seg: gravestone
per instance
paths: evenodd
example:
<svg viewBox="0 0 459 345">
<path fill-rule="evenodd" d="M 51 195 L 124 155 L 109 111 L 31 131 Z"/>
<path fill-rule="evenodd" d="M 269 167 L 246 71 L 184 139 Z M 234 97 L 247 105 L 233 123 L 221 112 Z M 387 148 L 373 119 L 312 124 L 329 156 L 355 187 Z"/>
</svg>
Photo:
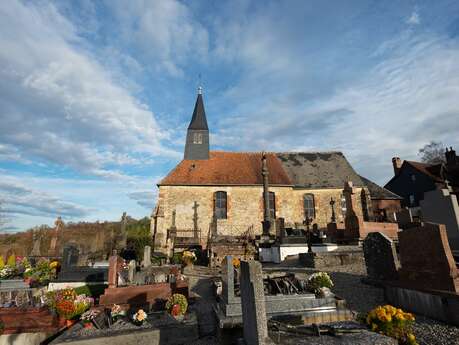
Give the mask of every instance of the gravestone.
<svg viewBox="0 0 459 345">
<path fill-rule="evenodd" d="M 368 234 L 363 243 L 363 248 L 368 279 L 377 280 L 398 280 L 398 275 L 397 271 L 399 267 L 399 264 L 395 247 L 393 241 L 381 232 L 373 232 Z"/>
<path fill-rule="evenodd" d="M 130 260 L 128 266 L 128 280 L 130 283 L 134 282 L 134 278 L 136 267 L 136 261 L 134 260 Z"/>
<path fill-rule="evenodd" d="M 423 221 L 441 224 L 445 224 L 449 243 L 453 250 L 459 250 L 459 207 L 457 199 L 455 195 L 450 193 L 452 192 L 450 188 L 435 190 L 424 193 L 424 199 L 420 201 L 421 212 Z"/>
<path fill-rule="evenodd" d="M 441 224 L 425 223 L 425 226 L 403 230 L 399 235 L 399 244 L 401 267 L 399 271 L 400 281 L 404 283 L 407 287 L 417 289 L 429 289 L 459 292 L 459 274 L 449 245 L 445 226 Z"/>
<path fill-rule="evenodd" d="M 398 225 L 402 228 L 404 228 L 409 225 L 413 223 L 413 218 L 411 210 L 409 208 L 405 208 L 396 213 L 396 217 Z"/>
<path fill-rule="evenodd" d="M 144 249 L 144 255 L 143 266 L 146 267 L 150 267 L 151 265 L 151 247 L 149 246 L 145 246 Z"/>
<path fill-rule="evenodd" d="M 33 242 L 33 246 L 32 250 L 30 254 L 32 256 L 40 256 L 41 254 L 41 234 L 39 230 L 33 230 L 32 233 Z"/>
<path fill-rule="evenodd" d="M 63 250 L 62 270 L 67 270 L 72 267 L 76 267 L 78 262 L 79 255 L 79 251 L 77 247 L 74 245 L 66 245 Z"/>
<path fill-rule="evenodd" d="M 247 345 L 260 345 L 269 343 L 266 312 L 262 267 L 260 262 L 256 261 L 249 261 L 251 262 L 241 261 L 241 280 L 240 284 L 243 326 L 244 339 Z"/>
</svg>

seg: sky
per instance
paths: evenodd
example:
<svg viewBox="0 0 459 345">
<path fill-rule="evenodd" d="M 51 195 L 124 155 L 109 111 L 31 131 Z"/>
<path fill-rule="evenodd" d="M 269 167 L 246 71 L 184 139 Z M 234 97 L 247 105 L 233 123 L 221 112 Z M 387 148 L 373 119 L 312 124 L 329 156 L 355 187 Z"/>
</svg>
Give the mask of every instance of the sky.
<svg viewBox="0 0 459 345">
<path fill-rule="evenodd" d="M 418 150 L 432 140 L 459 148 L 459 1 L 451 1 L 223 1 L 131 0 L 27 1 L 0 1 L 0 205 L 4 232 L 21 231 L 40 224 L 52 225 L 58 215 L 68 222 L 118 220 L 124 211 L 136 218 L 150 216 L 158 192 L 156 184 L 183 158 L 186 129 L 191 118 L 198 86 L 202 85 L 206 112 L 211 134 L 211 149 L 241 151 L 342 151 L 357 172 L 384 186 L 393 173 L 391 157 L 419 160 Z"/>
</svg>

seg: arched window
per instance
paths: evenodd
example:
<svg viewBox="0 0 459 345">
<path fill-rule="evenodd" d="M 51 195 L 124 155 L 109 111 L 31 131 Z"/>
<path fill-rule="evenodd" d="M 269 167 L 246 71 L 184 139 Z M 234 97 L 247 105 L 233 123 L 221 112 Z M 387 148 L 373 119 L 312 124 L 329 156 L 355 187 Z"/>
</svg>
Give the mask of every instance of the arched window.
<svg viewBox="0 0 459 345">
<path fill-rule="evenodd" d="M 214 217 L 217 219 L 226 219 L 227 217 L 227 193 L 223 191 L 216 191 L 214 197 Z"/>
<path fill-rule="evenodd" d="M 269 192 L 269 203 L 270 219 L 276 219 L 276 214 L 275 197 L 275 193 L 273 192 Z"/>
<path fill-rule="evenodd" d="M 314 195 L 312 194 L 305 194 L 304 197 L 304 212 L 305 218 L 310 218 L 314 219 L 315 217 L 315 210 Z"/>
</svg>

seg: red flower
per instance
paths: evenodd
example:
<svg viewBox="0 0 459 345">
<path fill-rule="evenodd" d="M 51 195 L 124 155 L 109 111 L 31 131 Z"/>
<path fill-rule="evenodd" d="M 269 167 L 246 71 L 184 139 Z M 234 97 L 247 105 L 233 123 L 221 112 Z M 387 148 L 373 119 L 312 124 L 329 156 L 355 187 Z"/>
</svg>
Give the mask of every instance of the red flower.
<svg viewBox="0 0 459 345">
<path fill-rule="evenodd" d="M 180 315 L 180 313 L 181 309 L 179 304 L 175 304 L 175 306 L 174 304 L 171 310 L 171 315 L 176 316 Z"/>
</svg>

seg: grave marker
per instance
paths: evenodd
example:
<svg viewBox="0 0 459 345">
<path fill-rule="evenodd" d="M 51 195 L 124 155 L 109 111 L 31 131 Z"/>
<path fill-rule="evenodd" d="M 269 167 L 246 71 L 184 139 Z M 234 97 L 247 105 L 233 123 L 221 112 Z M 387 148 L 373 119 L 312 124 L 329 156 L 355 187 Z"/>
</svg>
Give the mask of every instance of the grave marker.
<svg viewBox="0 0 459 345">
<path fill-rule="evenodd" d="M 240 284 L 244 339 L 247 345 L 260 345 L 269 343 L 265 302 L 262 267 L 260 262 L 256 261 L 249 261 L 251 262 L 241 261 L 241 282 Z"/>
<path fill-rule="evenodd" d="M 146 267 L 150 267 L 151 265 L 151 247 L 149 246 L 145 246 L 144 249 L 144 255 L 143 266 Z"/>
<path fill-rule="evenodd" d="M 381 232 L 373 232 L 368 234 L 366 238 L 363 242 L 363 248 L 368 278 L 375 280 L 398 280 L 398 275 L 397 271 L 399 267 L 399 264 L 395 247 L 393 241 Z"/>
<path fill-rule="evenodd" d="M 449 245 L 445 226 L 441 224 L 426 223 L 424 227 L 413 228 L 404 230 L 399 234 L 399 240 L 401 267 L 399 271 L 400 280 L 411 288 L 418 289 L 429 289 L 459 292 L 459 274 Z"/>
</svg>

